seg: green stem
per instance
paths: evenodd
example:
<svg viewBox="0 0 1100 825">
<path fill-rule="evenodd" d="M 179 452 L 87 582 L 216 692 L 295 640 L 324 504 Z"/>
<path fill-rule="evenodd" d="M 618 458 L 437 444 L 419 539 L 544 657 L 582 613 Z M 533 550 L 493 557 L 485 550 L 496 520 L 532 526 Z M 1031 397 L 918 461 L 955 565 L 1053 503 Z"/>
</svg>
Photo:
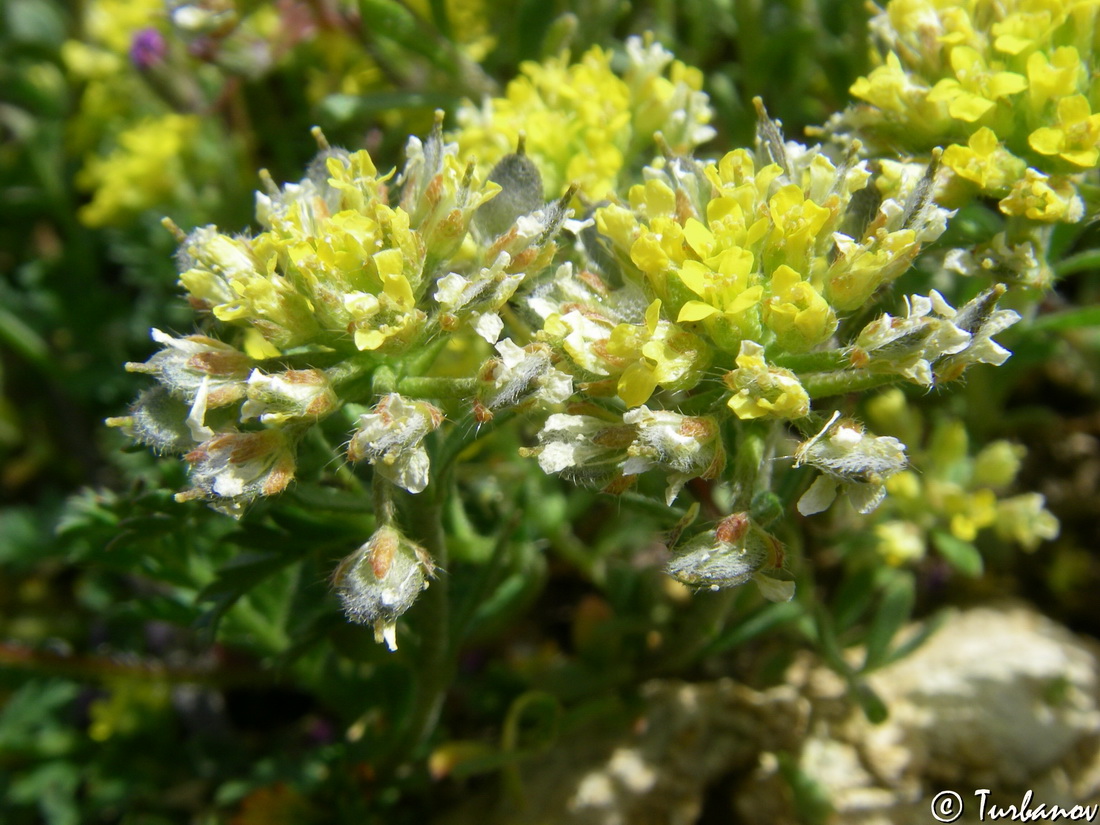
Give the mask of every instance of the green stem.
<svg viewBox="0 0 1100 825">
<path fill-rule="evenodd" d="M 450 638 L 449 614 L 450 604 L 447 573 L 448 555 L 442 521 L 442 496 L 437 494 L 433 502 L 418 511 L 416 537 L 429 552 L 440 577 L 425 590 L 416 605 L 417 618 L 421 625 L 420 646 L 417 652 L 417 673 L 413 709 L 398 749 L 398 758 L 403 760 L 412 757 L 419 747 L 429 738 L 437 723 L 445 696 L 453 676 L 455 651 Z"/>
<path fill-rule="evenodd" d="M 898 381 L 900 376 L 889 374 L 875 373 L 865 370 L 842 370 L 844 371 L 813 373 L 799 377 L 802 385 L 812 399 L 816 399 L 869 389 Z"/>
<path fill-rule="evenodd" d="M 362 352 L 347 358 L 325 370 L 327 378 L 338 391 L 347 385 L 359 380 L 378 367 L 379 361 L 378 356 L 372 352 Z"/>
<path fill-rule="evenodd" d="M 377 525 L 393 525 L 396 520 L 396 508 L 394 498 L 395 489 L 393 484 L 376 471 L 372 477 L 372 491 L 373 509 Z"/>
<path fill-rule="evenodd" d="M 441 398 L 469 398 L 475 393 L 477 382 L 475 378 L 458 378 L 411 376 L 400 379 L 396 386 L 397 392 L 405 396 L 424 399 Z"/>
<path fill-rule="evenodd" d="M 733 505 L 734 511 L 746 511 L 750 509 L 751 503 L 757 484 L 757 479 L 763 465 L 768 429 L 768 425 L 762 422 L 752 421 L 741 422 L 734 466 L 734 489 L 736 498 Z"/>
<path fill-rule="evenodd" d="M 691 615 L 684 618 L 679 630 L 663 649 L 668 652 L 657 661 L 652 670 L 653 675 L 675 674 L 681 672 L 692 664 L 706 651 L 725 625 L 726 619 L 739 592 L 739 588 L 728 588 L 717 592 L 700 592 L 693 597 Z"/>
<path fill-rule="evenodd" d="M 794 354 L 784 353 L 777 354 L 771 361 L 776 366 L 788 369 L 798 373 L 823 372 L 843 369 L 850 366 L 850 360 L 846 349 L 835 349 L 815 352 Z"/>
</svg>

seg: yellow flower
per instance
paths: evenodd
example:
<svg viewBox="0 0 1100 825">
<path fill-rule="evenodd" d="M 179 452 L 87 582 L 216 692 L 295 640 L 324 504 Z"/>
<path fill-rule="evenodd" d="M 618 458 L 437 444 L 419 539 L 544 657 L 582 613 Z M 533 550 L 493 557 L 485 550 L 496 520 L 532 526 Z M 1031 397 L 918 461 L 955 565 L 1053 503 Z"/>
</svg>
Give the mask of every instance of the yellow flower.
<svg viewBox="0 0 1100 825">
<path fill-rule="evenodd" d="M 973 541 L 980 529 L 992 525 L 996 519 L 996 497 L 992 490 L 984 488 L 963 496 L 961 492 L 948 495 L 946 499 L 950 516 L 950 528 L 953 535 L 964 541 Z"/>
<path fill-rule="evenodd" d="M 753 253 L 738 247 L 732 247 L 710 258 L 710 264 L 692 260 L 685 261 L 678 272 L 679 278 L 684 285 L 702 300 L 690 300 L 683 304 L 677 317 L 679 323 L 702 321 L 711 337 L 720 348 L 731 351 L 738 347 L 744 338 L 757 335 L 760 328 L 760 303 L 764 293 L 764 287 L 757 282 Z M 689 222 L 685 232 L 696 236 L 696 245 L 701 246 L 700 238 L 711 234 L 701 224 Z"/>
<path fill-rule="evenodd" d="M 922 496 L 922 486 L 919 476 L 911 470 L 905 470 L 890 477 L 886 482 L 887 492 L 893 497 L 912 503 L 918 503 Z"/>
<path fill-rule="evenodd" d="M 1028 140 L 1030 147 L 1044 156 L 1055 155 L 1079 167 L 1090 168 L 1096 166 L 1100 150 L 1100 113 L 1092 114 L 1088 99 L 1081 94 L 1062 98 L 1058 101 L 1056 125 L 1052 127 L 1042 127 L 1032 132 Z"/>
<path fill-rule="evenodd" d="M 165 20 L 165 8 L 162 0 L 95 0 L 87 6 L 85 14 L 86 33 L 88 40 L 101 45 L 118 55 L 125 56 L 129 53 L 134 33 L 140 29 L 151 26 Z"/>
<path fill-rule="evenodd" d="M 995 520 L 996 531 L 1001 537 L 1013 540 L 1022 546 L 1027 552 L 1033 552 L 1043 540 L 1052 540 L 1058 536 L 1060 529 L 1059 521 L 1045 506 L 1045 499 L 1040 493 L 1026 493 L 998 502 Z"/>
<path fill-rule="evenodd" d="M 1000 100 L 1023 91 L 1027 88 L 1027 79 L 1019 73 L 995 70 L 988 67 L 982 55 L 971 47 L 957 46 L 950 51 L 950 61 L 955 77 L 941 79 L 929 92 L 928 98 L 929 102 L 943 102 L 947 104 L 950 115 L 954 118 L 970 123 L 980 120 L 992 110 Z"/>
<path fill-rule="evenodd" d="M 877 542 L 877 551 L 890 566 L 900 566 L 912 561 L 918 560 L 924 556 L 926 547 L 923 531 L 916 525 L 906 521 L 889 521 L 875 526 L 874 531 Z M 890 486 L 889 480 L 887 486 L 889 492 Z"/>
<path fill-rule="evenodd" d="M 770 418 L 795 419 L 807 416 L 810 408 L 810 398 L 793 372 L 767 364 L 762 346 L 755 342 L 746 340 L 741 343 L 740 352 L 736 359 L 737 368 L 724 377 L 724 383 L 735 392 L 727 403 L 737 416 L 742 419 Z"/>
<path fill-rule="evenodd" d="M 689 151 L 714 133 L 707 125 L 712 112 L 701 90 L 702 74 L 678 63 L 662 47 L 633 38 L 627 41 L 627 66 L 621 77 L 612 68 L 612 53 L 595 46 L 571 64 L 566 53 L 540 63 L 529 61 L 520 65 L 521 75 L 508 84 L 503 97 L 492 99 L 479 108 L 467 102 L 458 110 L 460 156 L 463 161 L 474 159 L 485 171 L 516 147 L 520 132 L 526 134 L 526 152 L 541 172 L 547 200 L 561 196 L 571 183 L 579 184 L 579 195 L 588 202 L 606 199 L 616 190 L 621 172 L 643 152 L 649 153 L 654 133 L 661 132 L 676 151 Z"/>
<path fill-rule="evenodd" d="M 147 118 L 121 133 L 115 149 L 105 157 L 90 156 L 76 178 L 78 185 L 93 192 L 92 201 L 79 210 L 79 217 L 87 226 L 100 227 L 119 223 L 172 198 L 175 192 L 187 183 L 187 162 L 192 156 L 190 148 L 198 133 L 200 122 L 196 115 L 169 114 L 156 118 Z"/>
<path fill-rule="evenodd" d="M 617 382 L 617 393 L 628 407 L 635 407 L 645 403 L 658 386 L 670 389 L 686 389 L 698 382 L 707 364 L 706 344 L 696 336 L 660 317 L 661 300 L 654 300 L 646 310 L 644 327 L 622 323 L 613 329 L 606 345 L 606 354 L 625 366 Z"/>
<path fill-rule="evenodd" d="M 1072 47 L 1059 47 L 1049 55 L 1039 50 L 1029 55 L 1026 66 L 1028 81 L 1029 103 L 1033 112 L 1039 112 L 1049 100 L 1072 95 L 1077 92 L 1083 71 L 1082 63 L 1076 49 Z"/>
<path fill-rule="evenodd" d="M 902 67 L 899 59 L 893 51 L 887 54 L 885 64 L 877 67 L 866 77 L 857 78 L 849 90 L 853 96 L 872 104 L 885 111 L 904 113 L 909 105 L 915 88 L 909 74 Z"/>
<path fill-rule="evenodd" d="M 1045 185 L 1049 176 L 1095 168 L 1100 160 L 1100 119 L 1090 111 L 1096 97 L 1097 50 L 1094 36 L 1100 17 L 1100 3 L 1071 0 L 969 0 L 959 3 L 936 0 L 892 0 L 870 23 L 884 54 L 878 67 L 852 85 L 853 94 L 866 102 L 834 117 L 825 131 L 872 142 L 876 149 L 925 153 L 937 146 L 945 147 L 944 162 L 961 179 L 977 184 L 983 194 L 1000 198 L 1003 213 L 1045 222 L 1079 220 L 1077 194 L 1067 191 L 1078 182 L 1065 180 Z M 977 193 L 961 185 L 948 196 L 971 198 Z M 1034 163 L 1033 173 L 1027 172 L 1021 156 Z M 1010 188 L 1014 197 L 1003 199 Z"/>
<path fill-rule="evenodd" d="M 1084 205 L 1071 181 L 1063 177 L 1050 177 L 1032 168 L 1028 168 L 1020 179 L 1015 182 L 1009 194 L 999 202 L 1001 211 L 1009 215 L 1025 216 L 1033 220 L 1048 222 L 1062 222 L 1073 223 L 1081 220 L 1084 215 Z"/>
<path fill-rule="evenodd" d="M 778 343 L 786 349 L 795 352 L 807 350 L 829 338 L 837 330 L 838 322 L 834 311 L 811 283 L 802 279 L 798 273 L 784 263 L 773 272 L 769 287 L 770 296 L 763 303 L 763 319 L 766 326 L 776 334 Z"/>
<path fill-rule="evenodd" d="M 269 230 L 254 237 L 231 238 L 209 227 L 191 234 L 182 247 L 188 264 L 180 278 L 196 305 L 209 308 L 220 321 L 251 326 L 279 351 L 306 344 L 345 345 L 349 336 L 359 350 L 401 350 L 411 344 L 421 332 L 427 316 L 416 304 L 426 285 L 424 278 L 425 245 L 404 209 L 386 205 L 386 181 L 390 175 L 380 176 L 367 152 L 345 153 L 329 149 L 324 156 L 328 177 L 315 176 L 278 190 L 268 178 L 269 192 L 257 197 L 257 216 Z"/>
<path fill-rule="evenodd" d="M 978 184 L 983 191 L 992 193 L 1006 192 L 1011 185 L 1022 176 L 1026 167 L 1025 162 L 1006 150 L 993 131 L 986 126 L 971 134 L 966 147 L 956 144 L 947 147 L 943 155 L 943 163 L 957 175 Z"/>
</svg>

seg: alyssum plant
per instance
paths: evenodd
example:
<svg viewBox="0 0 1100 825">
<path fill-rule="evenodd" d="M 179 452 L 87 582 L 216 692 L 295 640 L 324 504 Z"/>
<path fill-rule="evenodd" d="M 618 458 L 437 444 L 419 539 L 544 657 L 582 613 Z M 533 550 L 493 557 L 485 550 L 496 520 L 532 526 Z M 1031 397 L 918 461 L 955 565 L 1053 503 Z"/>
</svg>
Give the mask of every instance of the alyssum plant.
<svg viewBox="0 0 1100 825">
<path fill-rule="evenodd" d="M 337 569 L 332 580 L 348 615 L 395 649 L 397 620 L 449 566 L 439 517 L 455 464 L 474 439 L 517 422 L 538 422 L 537 435 L 516 456 L 576 484 L 618 495 L 649 473 L 664 479 L 664 506 L 690 495 L 686 517 L 672 517 L 670 575 L 693 587 L 719 589 L 754 581 L 770 600 L 789 600 L 795 591 L 774 526 L 793 514 L 818 514 L 843 497 L 860 513 L 872 512 L 908 462 L 906 443 L 870 431 L 850 414 L 854 397 L 903 381 L 931 389 L 958 380 L 974 363 L 1001 365 L 1010 353 L 992 339 L 1021 316 L 998 306 L 1010 287 L 1041 282 L 1051 222 L 1081 219 L 1081 177 L 1098 163 L 1092 52 L 1094 5 L 1064 2 L 893 2 L 872 24 L 884 50 L 883 65 L 853 89 L 866 102 L 829 123 L 830 144 L 807 146 L 787 140 L 758 100 L 757 146 L 702 161 L 692 152 L 714 134 L 700 75 L 654 43 L 629 40 L 621 74 L 603 50 L 526 66 L 504 97 L 458 111 L 456 132 L 445 134 L 442 113 L 428 138 L 410 137 L 400 172 L 380 172 L 367 152 L 333 148 L 317 133 L 320 151 L 302 180 L 279 187 L 263 172 L 254 234 L 229 235 L 210 225 L 179 236 L 180 282 L 209 335 L 152 334 L 161 350 L 127 369 L 154 377 L 127 416 L 109 421 L 157 452 L 182 456 L 190 468 L 190 487 L 179 494 L 240 518 L 259 497 L 276 497 L 295 481 L 297 448 L 324 421 L 345 421 L 345 459 L 371 476 L 376 529 Z M 956 307 L 934 288 L 904 296 L 888 289 L 945 230 L 953 208 L 990 194 L 999 199 L 1009 226 L 983 248 L 946 251 L 939 272 L 993 275 L 986 288 Z M 339 457 L 326 473 L 348 472 Z"/>
</svg>

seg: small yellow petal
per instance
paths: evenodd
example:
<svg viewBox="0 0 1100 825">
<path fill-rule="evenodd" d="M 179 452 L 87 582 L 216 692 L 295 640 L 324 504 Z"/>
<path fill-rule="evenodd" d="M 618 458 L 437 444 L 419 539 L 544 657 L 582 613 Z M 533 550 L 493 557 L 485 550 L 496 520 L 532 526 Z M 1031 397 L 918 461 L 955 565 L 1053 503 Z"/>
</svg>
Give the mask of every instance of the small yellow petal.
<svg viewBox="0 0 1100 825">
<path fill-rule="evenodd" d="M 617 387 L 617 392 L 619 396 L 628 407 L 635 407 L 645 403 L 650 397 L 657 386 L 656 376 L 653 368 L 644 362 L 637 361 L 625 370 L 618 380 Z"/>
<path fill-rule="evenodd" d="M 717 314 L 718 310 L 714 307 L 708 304 L 698 301 L 688 301 L 681 309 L 677 319 L 679 323 L 700 321 Z"/>
<path fill-rule="evenodd" d="M 680 280 L 693 292 L 701 297 L 706 297 L 707 287 L 711 281 L 713 274 L 709 268 L 700 262 L 688 260 L 683 265 L 679 271 Z"/>
<path fill-rule="evenodd" d="M 1059 153 L 1064 145 L 1064 133 L 1060 130 L 1047 127 L 1042 127 L 1032 132 L 1029 136 L 1028 141 L 1032 149 L 1044 155 L 1055 155 Z"/>
<path fill-rule="evenodd" d="M 948 107 L 951 117 L 968 122 L 976 122 L 996 106 L 992 101 L 980 96 L 964 92 L 960 94 L 951 101 Z"/>
</svg>

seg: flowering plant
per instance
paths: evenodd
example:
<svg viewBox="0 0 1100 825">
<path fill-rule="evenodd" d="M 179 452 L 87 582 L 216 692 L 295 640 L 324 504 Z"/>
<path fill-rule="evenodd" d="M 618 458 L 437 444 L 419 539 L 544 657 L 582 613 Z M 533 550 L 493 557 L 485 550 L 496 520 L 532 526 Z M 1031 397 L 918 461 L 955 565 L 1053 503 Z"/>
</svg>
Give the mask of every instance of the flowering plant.
<svg viewBox="0 0 1100 825">
<path fill-rule="evenodd" d="M 91 0 L 55 45 L 74 111 L 59 167 L 73 169 L 69 230 L 98 240 L 108 291 L 133 289 L 133 302 L 89 326 L 108 301 L 62 302 L 85 326 L 61 325 L 48 346 L 105 335 L 112 354 L 93 395 L 114 454 L 99 486 L 70 496 L 56 530 L 69 555 L 133 598 L 87 590 L 81 598 L 178 629 L 197 650 L 178 667 L 213 707 L 244 683 L 306 696 L 307 755 L 292 768 L 261 761 L 216 793 L 235 821 L 357 821 L 451 793 L 445 779 L 500 771 L 506 782 L 593 704 L 649 677 L 700 673 L 740 647 L 748 682 L 811 647 L 872 720 L 886 711 L 865 677 L 909 652 L 923 636 L 902 637 L 905 622 L 1015 569 L 1060 552 L 1049 581 L 1066 583 L 1082 563 L 1065 523 L 1065 484 L 1038 480 L 1035 457 L 1056 453 L 1019 406 L 1057 376 L 1090 394 L 1095 311 L 1057 308 L 1060 280 L 1095 269 L 1096 170 L 1100 163 L 1092 2 L 889 0 L 863 20 L 854 1 L 818 0 L 822 20 L 792 20 L 757 53 L 755 34 L 784 19 L 779 4 L 687 4 L 630 18 L 632 35 L 618 40 L 615 4 L 589 3 L 553 20 L 529 2 L 146 3 Z M 89 700 L 92 738 L 121 747 L 185 704 L 170 663 L 164 679 L 121 667 Z M 83 287 L 77 253 L 56 264 L 73 294 Z M 843 47 L 827 9 L 844 5 L 853 15 Z M 734 40 L 746 66 L 733 71 L 714 44 Z M 0 308 L 0 340 L 18 339 L 22 328 Z M 254 747 L 238 736 L 239 754 L 279 751 L 270 736 Z M 49 262 L 49 232 L 27 231 Z M 107 780 L 71 800 L 111 796 Z M 286 123 L 269 101 L 288 95 Z"/>
</svg>

